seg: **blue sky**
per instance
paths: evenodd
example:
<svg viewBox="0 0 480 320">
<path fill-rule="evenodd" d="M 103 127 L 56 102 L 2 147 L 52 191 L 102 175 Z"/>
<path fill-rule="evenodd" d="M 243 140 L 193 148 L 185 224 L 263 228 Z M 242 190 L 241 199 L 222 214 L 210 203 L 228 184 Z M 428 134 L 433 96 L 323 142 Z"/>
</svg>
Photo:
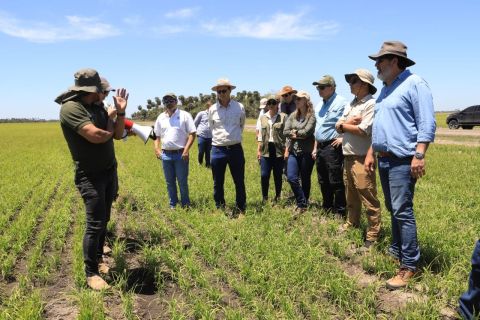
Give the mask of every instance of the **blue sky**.
<svg viewBox="0 0 480 320">
<path fill-rule="evenodd" d="M 480 1 L 357 1 L 182 1 L 101 0 L 67 1 L 0 0 L 0 66 L 3 76 L 1 84 L 0 118 L 19 117 L 57 119 L 59 108 L 52 100 L 73 83 L 73 72 L 84 67 L 95 68 L 116 87 L 126 87 L 130 92 L 128 115 L 149 99 L 171 91 L 185 95 L 208 93 L 219 77 L 227 77 L 241 90 L 257 90 L 262 94 L 278 90 L 285 84 L 308 91 L 316 103 L 320 99 L 311 83 L 325 74 L 332 74 L 337 81 L 337 92 L 350 99 L 351 95 L 342 75 L 358 68 L 366 68 L 376 74 L 373 62 L 366 56 L 377 52 L 384 40 L 400 40 L 407 44 L 409 57 L 418 63 L 410 69 L 425 79 L 432 89 L 436 111 L 453 110 L 480 103 L 479 86 L 480 29 L 478 25 Z M 375 83 L 378 88 L 381 84 L 378 78 Z"/>
</svg>

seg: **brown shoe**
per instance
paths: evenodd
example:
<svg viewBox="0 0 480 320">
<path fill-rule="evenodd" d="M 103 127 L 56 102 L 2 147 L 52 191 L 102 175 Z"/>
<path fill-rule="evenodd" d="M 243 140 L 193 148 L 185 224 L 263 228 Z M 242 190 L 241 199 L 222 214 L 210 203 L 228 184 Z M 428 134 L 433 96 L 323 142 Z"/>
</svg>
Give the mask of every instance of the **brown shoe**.
<svg viewBox="0 0 480 320">
<path fill-rule="evenodd" d="M 91 289 L 95 290 L 100 291 L 100 290 L 109 289 L 110 287 L 100 276 L 96 275 L 89 277 L 87 277 L 87 284 Z"/>
<path fill-rule="evenodd" d="M 408 283 L 415 274 L 415 272 L 407 268 L 400 268 L 400 269 L 395 276 L 390 279 L 386 281 L 386 287 L 391 290 L 394 290 L 406 287 Z"/>
</svg>

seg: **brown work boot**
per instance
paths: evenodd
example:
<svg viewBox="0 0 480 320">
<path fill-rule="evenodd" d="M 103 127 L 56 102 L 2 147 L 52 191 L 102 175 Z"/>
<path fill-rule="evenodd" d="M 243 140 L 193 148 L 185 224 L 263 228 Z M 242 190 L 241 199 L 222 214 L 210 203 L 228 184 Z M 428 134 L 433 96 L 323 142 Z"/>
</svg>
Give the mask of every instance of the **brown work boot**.
<svg viewBox="0 0 480 320">
<path fill-rule="evenodd" d="M 100 291 L 100 290 L 109 289 L 110 287 L 99 275 L 95 275 L 93 276 L 87 277 L 87 284 L 91 289 L 95 290 Z"/>
<path fill-rule="evenodd" d="M 386 287 L 391 290 L 394 290 L 406 287 L 408 283 L 415 274 L 415 272 L 407 268 L 400 268 L 400 269 L 395 276 L 390 279 L 386 281 Z"/>
<path fill-rule="evenodd" d="M 108 265 L 104 262 L 100 262 L 98 265 L 98 269 L 101 274 L 108 274 L 110 269 Z"/>
</svg>

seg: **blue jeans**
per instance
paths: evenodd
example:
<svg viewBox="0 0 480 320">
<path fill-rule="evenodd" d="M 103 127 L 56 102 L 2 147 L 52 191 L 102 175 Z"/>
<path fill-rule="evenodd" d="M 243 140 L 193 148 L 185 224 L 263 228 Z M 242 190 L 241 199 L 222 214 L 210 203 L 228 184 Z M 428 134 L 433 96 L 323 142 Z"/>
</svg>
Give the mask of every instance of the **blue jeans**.
<svg viewBox="0 0 480 320">
<path fill-rule="evenodd" d="M 107 224 L 110 218 L 112 203 L 117 198 L 118 188 L 118 182 L 116 165 L 109 169 L 95 174 L 88 174 L 78 168 L 75 173 L 75 184 L 83 199 L 86 211 L 86 227 L 83 239 L 83 254 L 85 266 L 85 272 L 87 277 L 99 274 L 98 267 L 98 260 L 102 257 L 105 240 Z"/>
<path fill-rule="evenodd" d="M 287 162 L 287 179 L 295 196 L 296 200 L 297 207 L 303 208 L 307 207 L 310 194 L 311 184 L 311 174 L 314 166 L 314 162 L 310 153 L 309 152 L 296 154 L 292 152 L 289 155 Z M 301 177 L 301 183 L 299 182 Z"/>
<path fill-rule="evenodd" d="M 269 143 L 269 157 L 261 157 L 260 161 L 261 171 L 261 179 L 262 195 L 263 199 L 267 199 L 268 195 L 270 175 L 273 169 L 273 174 L 275 186 L 275 198 L 279 198 L 281 193 L 282 185 L 282 174 L 284 163 L 284 157 L 277 157 L 276 154 L 275 146 L 271 147 Z"/>
<path fill-rule="evenodd" d="M 415 271 L 420 257 L 420 251 L 417 239 L 417 229 L 414 215 L 413 206 L 414 191 L 416 179 L 411 176 L 411 157 L 403 158 L 391 157 L 378 157 L 378 163 L 379 173 L 383 191 L 385 198 L 385 203 L 387 210 L 391 213 L 392 233 L 392 242 L 389 250 L 391 254 L 399 259 L 402 267 Z"/>
<path fill-rule="evenodd" d="M 472 267 L 469 278 L 468 290 L 460 297 L 459 302 L 459 306 L 458 310 L 463 319 L 473 319 L 477 317 L 480 313 L 480 239 L 476 243 L 474 251 L 473 251 L 471 263 Z"/>
<path fill-rule="evenodd" d="M 227 165 L 228 165 L 234 182 L 236 193 L 236 208 L 242 211 L 244 211 L 246 207 L 246 195 L 244 178 L 245 172 L 245 161 L 243 149 L 240 143 L 235 145 L 226 147 L 218 146 L 212 146 L 211 155 L 211 165 L 214 183 L 214 198 L 217 209 L 225 207 L 224 188 L 225 174 Z"/>
<path fill-rule="evenodd" d="M 177 189 L 177 179 L 179 186 L 182 206 L 189 206 L 190 204 L 188 185 L 189 162 L 182 159 L 182 151 L 174 152 L 170 152 L 163 149 L 161 157 L 163 169 L 166 181 L 170 207 L 175 207 L 178 202 Z"/>
<path fill-rule="evenodd" d="M 210 154 L 211 150 L 212 138 L 206 138 L 199 136 L 198 137 L 198 160 L 199 164 L 203 164 L 203 158 L 205 158 L 205 163 L 206 167 L 210 167 Z"/>
</svg>

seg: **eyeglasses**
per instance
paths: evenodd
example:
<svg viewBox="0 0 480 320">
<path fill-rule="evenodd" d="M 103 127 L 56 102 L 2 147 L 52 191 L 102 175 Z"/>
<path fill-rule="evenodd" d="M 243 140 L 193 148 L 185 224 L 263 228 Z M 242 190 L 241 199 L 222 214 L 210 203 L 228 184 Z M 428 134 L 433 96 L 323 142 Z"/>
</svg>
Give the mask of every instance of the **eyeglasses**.
<svg viewBox="0 0 480 320">
<path fill-rule="evenodd" d="M 103 94 L 108 95 L 110 91 L 103 91 Z"/>
<path fill-rule="evenodd" d="M 217 94 L 223 94 L 229 91 L 226 89 L 222 89 L 224 90 L 219 90 L 218 89 Z"/>
<path fill-rule="evenodd" d="M 292 92 L 288 92 L 290 93 L 283 94 L 282 97 L 285 98 L 290 97 L 288 96 L 292 95 Z"/>
<path fill-rule="evenodd" d="M 274 106 L 278 104 L 278 101 L 274 100 L 268 100 L 266 105 L 269 105 Z"/>
<path fill-rule="evenodd" d="M 318 91 L 319 90 L 320 92 L 320 90 L 324 90 L 326 88 L 331 86 L 326 86 L 320 85 L 316 87 Z"/>
</svg>

